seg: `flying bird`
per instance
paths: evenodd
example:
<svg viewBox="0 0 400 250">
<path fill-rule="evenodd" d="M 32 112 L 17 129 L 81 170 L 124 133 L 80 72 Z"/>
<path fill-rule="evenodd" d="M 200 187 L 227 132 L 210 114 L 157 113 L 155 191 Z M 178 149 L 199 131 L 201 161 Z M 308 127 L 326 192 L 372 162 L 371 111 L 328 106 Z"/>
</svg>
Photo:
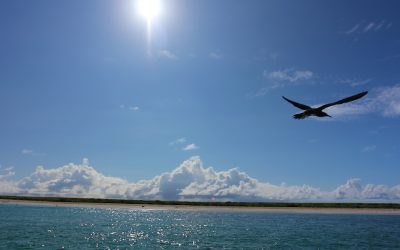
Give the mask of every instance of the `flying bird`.
<svg viewBox="0 0 400 250">
<path fill-rule="evenodd" d="M 296 107 L 300 109 L 304 110 L 304 112 L 293 115 L 293 118 L 298 119 L 302 119 L 306 118 L 310 116 L 325 117 L 331 117 L 331 116 L 324 112 L 322 111 L 327 108 L 335 105 L 342 104 L 354 101 L 361 98 L 366 95 L 369 91 L 365 91 L 349 97 L 348 97 L 338 101 L 326 104 L 316 108 L 312 108 L 312 107 L 293 101 L 283 96 L 281 97 Z"/>
</svg>

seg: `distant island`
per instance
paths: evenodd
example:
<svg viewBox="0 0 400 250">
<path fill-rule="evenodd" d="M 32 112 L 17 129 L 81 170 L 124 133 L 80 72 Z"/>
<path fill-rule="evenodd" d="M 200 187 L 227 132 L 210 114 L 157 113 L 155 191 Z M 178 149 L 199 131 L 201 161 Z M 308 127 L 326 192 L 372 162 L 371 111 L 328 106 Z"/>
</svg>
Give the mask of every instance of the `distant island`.
<svg viewBox="0 0 400 250">
<path fill-rule="evenodd" d="M 200 201 L 179 201 L 157 200 L 137 200 L 115 199 L 85 198 L 59 197 L 22 196 L 0 196 L 0 200 L 36 201 L 41 202 L 52 202 L 73 203 L 102 204 L 143 205 L 157 205 L 164 206 L 162 205 L 187 206 L 205 206 L 228 207 L 238 207 L 271 208 L 332 208 L 379 209 L 400 209 L 400 204 L 394 203 L 361 203 L 339 202 L 332 203 L 328 202 L 236 202 L 228 201 L 224 202 Z"/>
</svg>

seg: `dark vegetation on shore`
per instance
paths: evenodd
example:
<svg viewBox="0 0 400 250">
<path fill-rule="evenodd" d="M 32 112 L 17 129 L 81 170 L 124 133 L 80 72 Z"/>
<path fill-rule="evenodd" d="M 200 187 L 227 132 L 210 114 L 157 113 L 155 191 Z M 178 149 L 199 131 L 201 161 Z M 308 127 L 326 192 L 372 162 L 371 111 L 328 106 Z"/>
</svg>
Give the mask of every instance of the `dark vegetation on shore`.
<svg viewBox="0 0 400 250">
<path fill-rule="evenodd" d="M 396 209 L 400 209 L 400 204 L 390 203 L 340 203 L 298 202 L 234 202 L 228 201 L 224 202 L 190 201 L 175 201 L 153 200 L 136 200 L 114 199 L 81 198 L 59 197 L 45 197 L 23 196 L 0 196 L 0 199 L 17 200 L 34 201 L 57 202 L 101 203 L 118 204 L 132 204 L 155 205 L 179 205 L 202 206 L 219 206 L 242 207 L 287 207 L 310 208 L 375 208 Z"/>
</svg>

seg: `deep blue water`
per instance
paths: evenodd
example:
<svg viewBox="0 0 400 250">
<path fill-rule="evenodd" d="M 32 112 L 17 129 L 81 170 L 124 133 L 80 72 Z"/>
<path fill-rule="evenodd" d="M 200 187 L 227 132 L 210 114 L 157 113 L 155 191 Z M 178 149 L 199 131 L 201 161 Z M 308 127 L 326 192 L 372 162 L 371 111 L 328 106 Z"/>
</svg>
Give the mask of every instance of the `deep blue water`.
<svg viewBox="0 0 400 250">
<path fill-rule="evenodd" d="M 400 216 L 390 215 L 364 215 L 280 213 L 245 212 L 205 212 L 158 210 L 141 210 L 61 207 L 18 205 L 0 205 L 0 249 L 145 249 L 262 249 L 400 249 Z"/>
</svg>

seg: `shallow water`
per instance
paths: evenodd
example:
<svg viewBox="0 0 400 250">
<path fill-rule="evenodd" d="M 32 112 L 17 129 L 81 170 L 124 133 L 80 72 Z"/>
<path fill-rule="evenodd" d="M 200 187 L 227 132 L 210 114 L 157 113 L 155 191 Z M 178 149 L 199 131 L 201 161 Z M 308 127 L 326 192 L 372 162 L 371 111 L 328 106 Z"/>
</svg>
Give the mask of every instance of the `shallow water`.
<svg viewBox="0 0 400 250">
<path fill-rule="evenodd" d="M 133 249 L 174 249 L 178 248 L 187 249 L 251 249 L 400 249 L 400 215 L 361 215 L 281 213 L 205 211 L 198 212 L 190 211 L 113 209 L 16 205 L 0 205 L 0 249 Z"/>
</svg>

